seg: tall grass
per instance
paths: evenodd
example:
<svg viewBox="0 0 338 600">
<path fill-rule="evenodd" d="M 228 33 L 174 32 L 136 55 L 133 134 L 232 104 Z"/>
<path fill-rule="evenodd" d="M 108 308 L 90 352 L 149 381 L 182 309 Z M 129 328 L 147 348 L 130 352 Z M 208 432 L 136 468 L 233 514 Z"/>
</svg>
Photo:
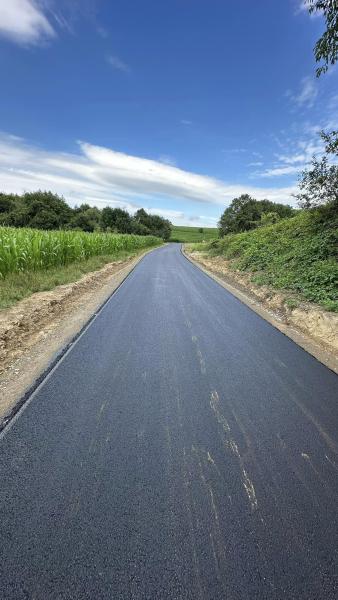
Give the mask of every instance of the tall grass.
<svg viewBox="0 0 338 600">
<path fill-rule="evenodd" d="M 0 278 L 4 278 L 11 273 L 46 270 L 55 267 L 63 266 L 95 256 L 117 256 L 123 252 L 129 252 L 162 244 L 161 239 L 151 236 L 142 236 L 122 234 L 88 233 L 77 231 L 44 231 L 31 229 L 0 227 Z"/>
</svg>

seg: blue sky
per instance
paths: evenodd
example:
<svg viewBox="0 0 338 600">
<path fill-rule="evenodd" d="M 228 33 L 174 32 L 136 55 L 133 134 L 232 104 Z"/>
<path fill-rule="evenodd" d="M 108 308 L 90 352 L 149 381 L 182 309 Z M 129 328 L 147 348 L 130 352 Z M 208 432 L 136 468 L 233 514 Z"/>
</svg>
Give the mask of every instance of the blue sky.
<svg viewBox="0 0 338 600">
<path fill-rule="evenodd" d="M 300 0 L 10 0 L 0 0 L 0 59 L 1 79 L 0 110 L 0 189 L 7 192 L 41 189 L 49 189 L 63 195 L 72 206 L 84 202 L 101 207 L 108 205 L 125 207 L 132 212 L 140 206 L 169 218 L 173 223 L 202 226 L 215 226 L 221 213 L 235 196 L 246 191 L 258 199 L 267 198 L 286 203 L 295 203 L 291 195 L 296 191 L 298 174 L 322 149 L 317 130 L 338 126 L 338 71 L 334 68 L 327 74 L 316 80 L 313 47 L 324 28 L 322 16 L 309 17 Z"/>
</svg>

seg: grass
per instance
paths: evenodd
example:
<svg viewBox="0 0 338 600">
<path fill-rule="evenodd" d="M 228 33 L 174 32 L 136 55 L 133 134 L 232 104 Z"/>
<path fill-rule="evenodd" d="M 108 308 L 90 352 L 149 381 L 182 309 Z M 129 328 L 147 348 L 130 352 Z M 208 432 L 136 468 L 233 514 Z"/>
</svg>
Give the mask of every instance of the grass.
<svg viewBox="0 0 338 600">
<path fill-rule="evenodd" d="M 172 229 L 170 241 L 192 243 L 197 242 L 208 241 L 212 239 L 218 238 L 218 228 L 202 228 L 203 232 L 198 231 L 200 228 L 195 227 L 177 226 L 173 226 Z"/>
<path fill-rule="evenodd" d="M 318 303 L 328 310 L 338 312 L 338 267 L 336 251 L 337 247 L 337 217 L 326 218 L 322 209 L 317 211 L 303 211 L 293 218 L 283 220 L 274 225 L 261 227 L 249 232 L 228 235 L 220 240 L 193 246 L 194 249 L 205 250 L 211 255 L 219 255 L 230 261 L 230 267 L 235 270 L 246 271 L 253 273 L 252 279 L 255 283 L 269 285 L 277 289 L 289 290 L 297 293 L 303 299 Z"/>
<path fill-rule="evenodd" d="M 147 248 L 160 245 L 163 240 L 150 236 L 140 236 L 116 234 L 87 233 L 75 231 L 44 231 L 28 229 L 0 228 L 0 309 L 8 308 L 17 302 L 35 292 L 51 290 L 59 285 L 70 283 L 78 280 L 85 274 L 99 269 L 109 262 L 124 259 L 138 254 Z"/>
<path fill-rule="evenodd" d="M 57 286 L 74 282 L 79 280 L 84 274 L 98 270 L 108 263 L 118 260 L 123 260 L 141 253 L 140 249 L 129 253 L 122 251 L 115 255 L 97 256 L 91 257 L 86 260 L 77 261 L 68 265 L 52 268 L 42 271 L 29 271 L 9 274 L 6 278 L 0 279 L 0 310 L 8 308 L 25 298 L 36 292 L 48 291 L 53 289 Z"/>
</svg>

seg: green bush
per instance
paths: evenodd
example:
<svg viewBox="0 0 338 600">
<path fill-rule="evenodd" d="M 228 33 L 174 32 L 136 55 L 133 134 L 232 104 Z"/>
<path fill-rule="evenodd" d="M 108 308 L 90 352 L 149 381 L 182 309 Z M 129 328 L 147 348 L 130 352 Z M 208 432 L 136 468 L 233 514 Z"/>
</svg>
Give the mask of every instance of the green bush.
<svg viewBox="0 0 338 600">
<path fill-rule="evenodd" d="M 252 231 L 236 234 L 230 234 L 203 247 L 212 255 L 221 255 L 231 261 L 232 269 L 255 272 L 255 280 L 261 284 L 267 284 L 279 289 L 284 288 L 298 292 L 303 298 L 320 304 L 330 310 L 338 311 L 338 267 L 336 251 L 337 247 L 337 215 L 332 211 L 332 207 L 328 207 L 310 211 L 302 211 L 294 217 L 283 220 L 273 225 L 258 228 Z"/>
</svg>

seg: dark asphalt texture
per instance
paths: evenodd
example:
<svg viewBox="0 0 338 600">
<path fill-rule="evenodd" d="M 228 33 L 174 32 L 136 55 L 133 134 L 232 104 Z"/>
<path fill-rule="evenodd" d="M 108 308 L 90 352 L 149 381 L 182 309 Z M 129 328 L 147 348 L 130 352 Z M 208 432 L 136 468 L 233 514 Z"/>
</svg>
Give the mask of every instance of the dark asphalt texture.
<svg viewBox="0 0 338 600">
<path fill-rule="evenodd" d="M 213 600 L 329 600 L 338 598 L 338 377 L 181 256 L 179 245 L 169 245 L 146 255 L 0 438 L 0 535 L 1 555 L 0 600 L 202 599 Z"/>
</svg>

